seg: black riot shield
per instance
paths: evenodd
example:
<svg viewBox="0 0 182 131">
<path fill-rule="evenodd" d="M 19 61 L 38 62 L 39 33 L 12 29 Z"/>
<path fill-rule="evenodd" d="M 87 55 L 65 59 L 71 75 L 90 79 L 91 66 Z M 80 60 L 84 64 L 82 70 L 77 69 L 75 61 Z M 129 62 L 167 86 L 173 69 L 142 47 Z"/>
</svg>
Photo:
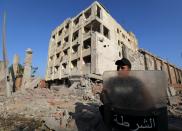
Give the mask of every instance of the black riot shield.
<svg viewBox="0 0 182 131">
<path fill-rule="evenodd" d="M 112 130 L 137 131 L 149 130 L 150 131 L 167 131 L 168 127 L 167 107 L 166 102 L 167 95 L 166 91 L 167 87 L 167 80 L 164 71 L 118 71 L 120 72 L 114 71 L 104 72 L 103 78 L 104 84 L 102 95 L 102 101 L 104 105 L 103 108 L 103 116 L 105 124 Z"/>
</svg>

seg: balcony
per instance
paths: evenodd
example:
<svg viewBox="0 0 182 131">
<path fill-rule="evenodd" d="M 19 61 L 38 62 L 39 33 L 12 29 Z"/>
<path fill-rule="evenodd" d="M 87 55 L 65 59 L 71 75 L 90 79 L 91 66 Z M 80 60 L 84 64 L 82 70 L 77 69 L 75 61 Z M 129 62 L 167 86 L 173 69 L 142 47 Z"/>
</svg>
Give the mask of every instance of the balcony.
<svg viewBox="0 0 182 131">
<path fill-rule="evenodd" d="M 87 10 L 84 12 L 84 19 L 85 21 L 83 22 L 87 22 L 86 23 L 90 21 L 91 20 L 93 16 L 91 8 Z"/>
<path fill-rule="evenodd" d="M 78 40 L 79 34 L 79 30 L 78 30 L 74 32 L 72 37 L 72 41 Z"/>
</svg>

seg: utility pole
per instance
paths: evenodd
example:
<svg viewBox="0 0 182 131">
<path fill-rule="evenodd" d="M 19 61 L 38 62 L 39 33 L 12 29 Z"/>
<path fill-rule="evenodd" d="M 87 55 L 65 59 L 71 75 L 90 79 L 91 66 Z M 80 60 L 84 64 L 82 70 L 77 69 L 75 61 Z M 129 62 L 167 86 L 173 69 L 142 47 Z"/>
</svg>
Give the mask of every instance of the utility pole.
<svg viewBox="0 0 182 131">
<path fill-rule="evenodd" d="M 3 28 L 2 37 L 2 43 L 3 49 L 2 47 L 3 51 L 3 54 L 4 68 L 5 81 L 5 85 L 6 93 L 7 97 L 11 96 L 11 91 L 12 93 L 10 85 L 10 80 L 8 76 L 8 60 L 7 56 L 6 43 L 6 13 L 4 13 L 3 22 L 3 26 L 2 30 Z"/>
</svg>

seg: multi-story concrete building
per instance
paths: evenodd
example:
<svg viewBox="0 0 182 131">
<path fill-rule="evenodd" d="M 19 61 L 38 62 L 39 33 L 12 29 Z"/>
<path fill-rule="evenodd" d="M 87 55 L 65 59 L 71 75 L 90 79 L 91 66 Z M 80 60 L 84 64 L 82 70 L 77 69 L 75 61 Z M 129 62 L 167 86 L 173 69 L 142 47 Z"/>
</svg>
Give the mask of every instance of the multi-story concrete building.
<svg viewBox="0 0 182 131">
<path fill-rule="evenodd" d="M 182 80 L 182 71 L 178 68 L 144 50 L 139 49 L 136 37 L 132 32 L 128 32 L 119 24 L 113 19 L 105 8 L 98 2 L 94 2 L 93 4 L 73 18 L 67 19 L 52 32 L 49 45 L 48 59 L 48 63 L 46 73 L 46 81 L 63 80 L 66 78 L 72 79 L 77 76 L 81 76 L 86 75 L 90 78 L 97 79 L 101 79 L 104 71 L 111 70 L 116 70 L 115 61 L 124 57 L 128 58 L 131 61 L 133 70 L 164 70 L 168 76 L 170 84 L 180 84 Z"/>
<path fill-rule="evenodd" d="M 75 76 L 87 74 L 91 77 L 96 77 L 101 74 L 106 70 L 115 70 L 116 68 L 115 64 L 114 64 L 116 60 L 123 57 L 122 50 L 122 46 L 125 45 L 132 50 L 136 51 L 138 48 L 138 44 L 136 39 L 133 33 L 127 31 L 111 17 L 106 9 L 102 5 L 95 1 L 93 4 L 73 18 L 65 20 L 62 24 L 55 29 L 52 33 L 49 45 L 48 62 L 47 70 L 46 75 L 46 80 L 52 80 L 66 78 L 71 76 Z"/>
</svg>

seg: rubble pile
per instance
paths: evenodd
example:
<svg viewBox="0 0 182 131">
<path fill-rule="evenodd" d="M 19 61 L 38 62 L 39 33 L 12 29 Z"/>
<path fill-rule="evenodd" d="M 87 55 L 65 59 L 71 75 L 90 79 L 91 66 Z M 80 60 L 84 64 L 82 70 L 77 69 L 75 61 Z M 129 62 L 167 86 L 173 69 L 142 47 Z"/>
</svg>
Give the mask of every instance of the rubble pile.
<svg viewBox="0 0 182 131">
<path fill-rule="evenodd" d="M 101 130 L 101 128 L 104 128 L 100 114 L 98 109 L 99 105 L 97 101 L 90 99 L 85 100 L 83 95 L 78 94 L 78 89 L 70 88 L 62 88 L 58 91 L 52 90 L 45 88 L 38 88 L 34 89 L 28 88 L 27 89 L 23 89 L 16 92 L 9 98 L 1 98 L 0 103 L 0 130 L 21 130 L 25 131 L 40 130 L 53 130 L 60 131 L 64 130 L 69 131 L 73 130 L 84 131 L 93 129 L 94 130 Z"/>
<path fill-rule="evenodd" d="M 107 130 L 103 122 L 101 115 L 99 111 L 99 107 L 101 104 L 97 95 L 102 88 L 102 84 L 99 82 L 93 83 L 86 79 L 83 79 L 79 82 L 74 82 L 69 88 L 64 85 L 60 86 L 54 86 L 50 89 L 46 88 L 41 88 L 41 86 L 34 88 L 31 86 L 27 88 L 21 88 L 17 92 L 13 93 L 11 97 L 0 96 L 0 130 L 5 131 L 67 131 L 105 131 Z M 174 120 L 176 124 L 176 117 L 181 118 L 182 114 L 182 103 L 182 96 L 178 95 L 169 97 L 169 104 L 168 108 L 170 119 L 169 118 L 170 127 L 174 128 L 178 127 L 173 122 Z"/>
<path fill-rule="evenodd" d="M 169 97 L 169 103 L 168 108 L 169 116 L 180 118 L 182 118 L 182 95 L 180 94 L 176 96 L 173 96 Z"/>
</svg>

